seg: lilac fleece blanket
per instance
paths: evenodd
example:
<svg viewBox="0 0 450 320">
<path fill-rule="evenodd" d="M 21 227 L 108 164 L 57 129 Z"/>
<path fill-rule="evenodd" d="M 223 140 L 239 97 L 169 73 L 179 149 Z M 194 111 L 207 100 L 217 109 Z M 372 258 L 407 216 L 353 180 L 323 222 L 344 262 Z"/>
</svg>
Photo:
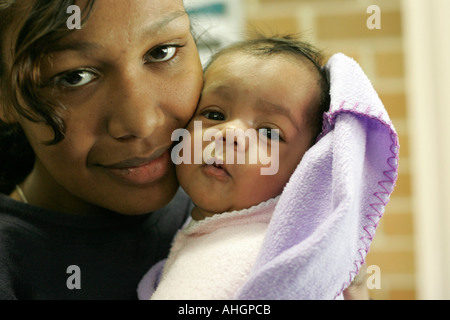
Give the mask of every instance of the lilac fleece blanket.
<svg viewBox="0 0 450 320">
<path fill-rule="evenodd" d="M 323 131 L 318 141 L 305 155 L 284 190 L 278 202 L 260 253 L 247 282 L 236 295 L 236 299 L 286 299 L 341 299 L 344 288 L 348 287 L 364 263 L 377 227 L 394 188 L 397 177 L 399 142 L 396 132 L 383 105 L 369 80 L 355 61 L 342 54 L 335 54 L 325 66 L 329 72 L 331 87 L 331 104 L 329 112 L 324 115 Z M 148 284 L 150 276 L 157 280 L 158 271 L 155 267 L 155 273 L 146 275 Z"/>
</svg>

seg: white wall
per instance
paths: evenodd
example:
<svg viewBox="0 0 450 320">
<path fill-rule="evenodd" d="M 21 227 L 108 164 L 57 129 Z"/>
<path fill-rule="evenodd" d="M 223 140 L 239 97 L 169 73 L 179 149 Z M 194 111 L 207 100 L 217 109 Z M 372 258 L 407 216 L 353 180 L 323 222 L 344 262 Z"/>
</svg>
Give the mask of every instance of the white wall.
<svg viewBox="0 0 450 320">
<path fill-rule="evenodd" d="M 450 299 L 450 79 L 450 0 L 403 0 L 403 22 L 405 42 L 406 74 L 408 98 L 408 106 L 412 160 L 413 190 L 413 202 L 415 225 L 417 284 L 418 299 Z"/>
<path fill-rule="evenodd" d="M 200 55 L 203 63 L 207 62 L 208 59 L 211 54 L 222 47 L 232 42 L 242 39 L 243 33 L 243 27 L 245 19 L 244 4 L 242 0 L 184 0 L 185 6 L 188 12 L 193 12 L 190 15 L 194 33 L 197 37 Z"/>
</svg>

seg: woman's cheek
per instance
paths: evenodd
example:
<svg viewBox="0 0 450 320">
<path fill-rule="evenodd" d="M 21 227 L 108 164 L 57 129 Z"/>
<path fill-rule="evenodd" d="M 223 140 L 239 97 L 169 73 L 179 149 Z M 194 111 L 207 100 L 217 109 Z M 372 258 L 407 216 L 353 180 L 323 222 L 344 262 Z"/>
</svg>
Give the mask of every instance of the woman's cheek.
<svg viewBox="0 0 450 320">
<path fill-rule="evenodd" d="M 166 97 L 176 100 L 173 110 L 177 117 L 183 120 L 184 124 L 183 128 L 186 127 L 187 123 L 193 116 L 199 101 L 203 84 L 203 74 L 201 65 L 197 52 L 190 60 L 189 68 L 185 69 L 180 73 L 178 81 L 173 81 L 172 90 L 166 92 Z"/>
<path fill-rule="evenodd" d="M 53 129 L 49 126 L 32 122 L 22 118 L 20 124 L 24 131 L 26 136 L 27 136 L 28 140 L 32 146 L 43 144 L 53 141 L 54 137 L 54 133 Z"/>
<path fill-rule="evenodd" d="M 200 97 L 202 86 L 203 85 L 202 78 L 200 75 L 195 81 L 191 81 L 191 84 L 186 88 L 184 94 L 182 95 L 186 98 L 182 100 L 181 99 L 180 103 L 182 106 L 184 100 L 186 105 L 184 109 L 185 113 L 184 112 L 185 117 L 182 118 L 186 120 L 186 125 L 188 124 L 187 123 L 193 116 L 197 107 Z"/>
</svg>

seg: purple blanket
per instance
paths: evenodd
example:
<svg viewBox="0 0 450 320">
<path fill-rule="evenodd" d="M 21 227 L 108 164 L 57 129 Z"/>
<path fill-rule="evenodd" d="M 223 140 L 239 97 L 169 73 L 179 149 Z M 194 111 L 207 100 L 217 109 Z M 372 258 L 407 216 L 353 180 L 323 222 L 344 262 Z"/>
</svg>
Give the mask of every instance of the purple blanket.
<svg viewBox="0 0 450 320">
<path fill-rule="evenodd" d="M 324 117 L 324 129 L 317 144 L 307 152 L 284 190 L 276 208 L 261 252 L 250 278 L 237 296 L 238 299 L 331 299 L 340 298 L 343 290 L 348 287 L 364 262 L 377 227 L 394 188 L 397 177 L 399 142 L 397 135 L 385 109 L 369 80 L 355 61 L 342 54 L 335 54 L 327 64 L 331 85 L 331 109 Z"/>
</svg>

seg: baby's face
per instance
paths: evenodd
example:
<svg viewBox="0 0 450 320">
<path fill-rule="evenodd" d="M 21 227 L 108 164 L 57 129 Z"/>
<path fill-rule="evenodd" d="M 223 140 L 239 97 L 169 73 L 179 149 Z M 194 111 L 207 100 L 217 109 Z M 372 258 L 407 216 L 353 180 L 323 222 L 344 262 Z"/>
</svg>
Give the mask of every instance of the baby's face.
<svg viewBox="0 0 450 320">
<path fill-rule="evenodd" d="M 201 152 L 202 163 L 183 164 L 177 165 L 177 174 L 180 184 L 192 199 L 196 206 L 193 215 L 196 220 L 218 213 L 247 208 L 279 195 L 306 151 L 311 146 L 312 132 L 305 118 L 305 111 L 310 106 L 320 104 L 320 91 L 316 76 L 309 67 L 289 56 L 279 55 L 266 58 L 256 57 L 242 53 L 230 53 L 218 58 L 205 73 L 205 82 L 202 96 L 195 114 L 187 128 L 191 136 L 191 149 L 193 154 Z M 257 139 L 227 139 L 226 130 L 232 132 L 238 129 L 247 132 L 255 131 Z M 222 148 L 223 153 L 219 152 L 213 138 L 205 139 L 203 135 L 206 131 L 213 129 L 223 133 Z M 253 155 L 262 153 L 271 156 L 271 164 L 262 164 L 259 156 L 257 162 L 250 160 Z M 235 149 L 234 164 L 227 160 L 226 153 Z M 270 167 L 277 169 L 271 174 L 262 174 L 261 169 Z M 238 162 L 238 153 L 245 154 L 245 162 Z M 201 148 L 195 148 L 195 141 L 202 141 Z M 211 160 L 222 163 L 221 165 L 207 164 Z"/>
</svg>

